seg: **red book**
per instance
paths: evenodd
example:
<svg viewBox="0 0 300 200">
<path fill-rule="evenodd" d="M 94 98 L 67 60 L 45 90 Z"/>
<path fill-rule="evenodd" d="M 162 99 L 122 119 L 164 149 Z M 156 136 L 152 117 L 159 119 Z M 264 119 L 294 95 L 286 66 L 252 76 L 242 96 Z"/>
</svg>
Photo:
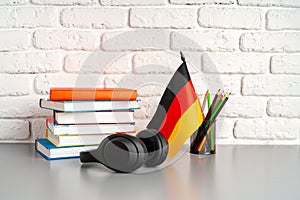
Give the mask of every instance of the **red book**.
<svg viewBox="0 0 300 200">
<path fill-rule="evenodd" d="M 50 128 L 48 126 L 49 123 L 54 123 L 55 121 L 55 119 L 53 118 L 46 118 L 46 128 Z"/>
<path fill-rule="evenodd" d="M 132 89 L 118 88 L 50 88 L 50 100 L 57 101 L 63 101 L 84 100 L 136 100 L 137 96 L 137 91 Z"/>
</svg>

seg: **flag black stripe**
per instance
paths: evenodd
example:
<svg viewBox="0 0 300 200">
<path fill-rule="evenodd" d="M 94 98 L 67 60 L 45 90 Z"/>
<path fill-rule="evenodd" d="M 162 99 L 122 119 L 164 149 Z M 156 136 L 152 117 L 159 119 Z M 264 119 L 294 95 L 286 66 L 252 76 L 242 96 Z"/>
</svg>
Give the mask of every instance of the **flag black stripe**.
<svg viewBox="0 0 300 200">
<path fill-rule="evenodd" d="M 159 104 L 163 106 L 167 112 L 172 102 L 176 95 L 190 79 L 189 73 L 187 69 L 186 62 L 182 63 L 173 76 L 166 89 Z"/>
<path fill-rule="evenodd" d="M 169 108 L 175 97 L 175 95 L 169 88 L 165 88 L 167 89 L 165 90 L 162 98 L 154 115 L 152 119 L 148 125 L 147 128 L 152 129 L 159 129 L 164 119 Z"/>
<path fill-rule="evenodd" d="M 187 62 L 183 62 L 180 67 L 179 67 L 177 71 L 183 75 L 188 81 L 191 79 L 190 76 L 186 63 Z"/>
<path fill-rule="evenodd" d="M 158 105 L 157 109 L 154 115 L 151 120 L 147 126 L 148 129 L 154 129 L 158 130 L 160 127 L 165 118 L 166 115 L 166 111 L 164 107 L 160 105 Z"/>
<path fill-rule="evenodd" d="M 190 76 L 185 62 L 183 62 L 179 67 L 170 81 L 162 97 L 158 107 L 153 117 L 149 123 L 147 127 L 149 129 L 159 129 L 164 120 L 167 113 L 171 104 L 175 98 L 177 93 L 183 88 L 183 86 L 187 84 L 190 80 Z"/>
<path fill-rule="evenodd" d="M 176 95 L 180 90 L 189 80 L 190 79 L 185 79 L 187 78 L 180 73 L 181 72 L 176 71 L 173 77 L 167 87 L 167 89 L 168 89 L 173 92 L 172 93 Z"/>
</svg>

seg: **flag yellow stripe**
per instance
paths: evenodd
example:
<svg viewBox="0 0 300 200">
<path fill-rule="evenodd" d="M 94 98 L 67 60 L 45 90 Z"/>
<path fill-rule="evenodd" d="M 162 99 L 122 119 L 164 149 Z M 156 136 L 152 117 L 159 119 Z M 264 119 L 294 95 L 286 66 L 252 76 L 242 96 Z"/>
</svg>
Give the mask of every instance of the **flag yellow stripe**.
<svg viewBox="0 0 300 200">
<path fill-rule="evenodd" d="M 203 117 L 199 100 L 198 98 L 183 114 L 179 120 L 177 122 L 173 130 L 171 135 L 168 140 L 169 146 L 169 151 L 168 156 L 171 158 L 175 156 L 182 146 L 187 139 L 198 129 L 201 124 L 203 120 Z"/>
</svg>

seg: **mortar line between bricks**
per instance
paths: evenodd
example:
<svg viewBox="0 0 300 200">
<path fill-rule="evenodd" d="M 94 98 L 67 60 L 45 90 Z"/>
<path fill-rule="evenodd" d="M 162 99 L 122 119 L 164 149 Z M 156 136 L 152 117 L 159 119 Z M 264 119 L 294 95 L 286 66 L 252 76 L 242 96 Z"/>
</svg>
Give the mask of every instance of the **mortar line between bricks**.
<svg viewBox="0 0 300 200">
<path fill-rule="evenodd" d="M 0 144 L 3 143 L 9 143 L 7 144 L 11 143 L 15 143 L 22 144 L 26 143 L 25 144 L 29 143 L 33 143 L 34 142 L 34 138 L 33 140 L 29 134 L 28 138 L 24 139 L 14 139 L 4 140 L 0 140 Z"/>
<path fill-rule="evenodd" d="M 261 97 L 279 97 L 277 98 L 282 97 L 300 97 L 300 95 L 256 95 L 258 94 L 254 95 L 243 95 L 241 92 L 242 96 L 256 97 L 254 96 Z"/>
<path fill-rule="evenodd" d="M 296 29 L 286 30 L 288 29 L 280 30 L 272 30 L 252 29 L 230 28 L 203 27 L 197 26 L 191 29 L 189 28 L 185 28 L 155 27 L 133 27 L 127 26 L 129 27 L 115 28 L 88 28 L 68 27 L 63 26 L 59 27 L 34 27 L 30 28 L 28 27 L 24 28 L 16 27 L 6 27 L 0 28 L 0 32 L 5 31 L 28 31 L 29 33 L 33 33 L 37 31 L 64 31 L 69 32 L 76 31 L 91 32 L 101 34 L 112 32 L 128 31 L 135 30 L 164 30 L 176 32 L 185 32 L 187 33 L 192 32 L 205 31 L 209 30 L 213 32 L 214 31 L 236 32 L 240 32 L 242 35 L 246 33 L 248 34 L 251 33 L 300 33 L 300 29 Z"/>
<path fill-rule="evenodd" d="M 33 119 L 31 120 L 36 119 L 41 119 L 45 118 L 45 119 L 50 117 L 54 117 L 52 116 L 39 116 L 41 117 L 37 116 L 35 117 L 31 116 L 27 116 L 29 117 L 0 117 L 1 120 L 20 120 L 27 121 Z M 42 109 L 41 107 L 40 109 Z"/>
<path fill-rule="evenodd" d="M 99 4 L 83 5 L 69 5 L 67 4 L 65 5 L 45 4 L 27 3 L 29 4 L 19 5 L 0 5 L 0 9 L 1 7 L 10 8 L 29 8 L 27 7 L 34 8 L 130 8 L 128 7 L 137 8 L 141 8 L 145 7 L 150 8 L 170 8 L 174 7 L 183 8 L 192 8 L 196 6 L 207 7 L 233 8 L 252 9 L 265 9 L 284 10 L 288 10 L 300 8 L 300 6 L 296 7 L 290 6 L 255 6 L 235 4 L 182 4 L 168 3 L 161 5 L 103 5 Z"/>
<path fill-rule="evenodd" d="M 239 138 L 237 139 L 232 140 L 224 139 L 220 139 L 220 141 L 218 140 L 221 144 L 217 144 L 220 145 L 229 145 L 227 144 L 234 145 L 289 145 L 287 146 L 294 145 L 299 145 L 300 143 L 300 141 L 296 139 L 254 139 L 256 138 L 246 139 Z"/>
<path fill-rule="evenodd" d="M 253 8 L 271 9 L 278 9 L 276 10 L 285 9 L 295 9 L 300 8 L 300 6 L 294 6 L 278 5 L 267 6 L 265 5 L 246 5 L 236 4 L 240 7 Z"/>
</svg>

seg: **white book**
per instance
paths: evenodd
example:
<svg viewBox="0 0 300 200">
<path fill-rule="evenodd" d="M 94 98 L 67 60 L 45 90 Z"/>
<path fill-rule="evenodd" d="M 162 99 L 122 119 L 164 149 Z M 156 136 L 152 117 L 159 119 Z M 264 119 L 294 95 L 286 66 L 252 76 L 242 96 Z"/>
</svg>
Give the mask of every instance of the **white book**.
<svg viewBox="0 0 300 200">
<path fill-rule="evenodd" d="M 133 111 L 110 111 L 90 112 L 74 112 L 76 113 L 68 112 L 60 112 L 54 111 L 54 118 L 57 124 L 90 124 L 111 123 L 134 123 L 133 115 Z"/>
<path fill-rule="evenodd" d="M 96 134 L 108 134 L 115 133 L 134 132 L 135 130 L 135 125 L 134 123 L 128 124 L 89 124 L 69 125 L 59 125 L 52 122 L 48 121 L 47 126 L 51 131 L 54 135 L 75 135 Z"/>
<path fill-rule="evenodd" d="M 48 140 L 56 146 L 58 147 L 63 146 L 71 146 L 90 145 L 99 145 L 102 140 L 109 135 L 100 134 L 96 135 L 68 135 L 56 136 L 49 130 L 46 131 L 46 136 Z"/>
<path fill-rule="evenodd" d="M 140 107 L 138 101 L 139 100 L 131 101 L 104 101 L 106 100 L 98 101 L 53 101 L 42 99 L 40 99 L 40 107 L 42 108 L 59 111 L 68 112 L 76 112 L 95 111 L 116 110 L 132 110 L 139 109 Z"/>
</svg>

